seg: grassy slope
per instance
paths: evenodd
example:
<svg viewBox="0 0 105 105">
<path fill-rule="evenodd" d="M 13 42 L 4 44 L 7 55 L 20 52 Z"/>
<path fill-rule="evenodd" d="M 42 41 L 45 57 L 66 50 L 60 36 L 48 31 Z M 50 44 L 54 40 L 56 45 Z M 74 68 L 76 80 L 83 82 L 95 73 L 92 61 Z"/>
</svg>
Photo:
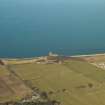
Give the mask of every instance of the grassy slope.
<svg viewBox="0 0 105 105">
<path fill-rule="evenodd" d="M 105 99 L 104 101 L 105 95 L 105 71 L 104 71 L 93 66 L 85 62 L 77 61 L 71 61 L 64 64 L 65 65 L 51 64 L 47 65 L 35 64 L 14 65 L 13 67 L 15 68 L 17 74 L 21 76 L 24 80 L 30 80 L 34 86 L 35 86 L 41 89 L 41 90 L 49 92 L 49 91 L 53 91 L 55 93 L 50 97 L 60 100 L 62 103 L 62 105 L 105 105 Z M 89 83 L 93 84 L 93 87 L 91 88 L 90 89 L 88 85 Z M 61 91 L 64 89 L 68 90 L 65 92 Z M 80 88 L 81 86 L 85 86 L 85 88 Z"/>
<path fill-rule="evenodd" d="M 12 74 L 8 71 L 10 70 L 5 69 L 7 68 L 3 66 L 0 66 L 0 103 L 9 101 L 13 100 L 11 101 L 16 101 L 20 99 L 21 99 L 22 95 L 28 93 L 29 89 L 26 87 L 24 85 L 15 75 L 10 75 Z"/>
<path fill-rule="evenodd" d="M 1 80 L 3 79 L 1 78 L 10 74 L 9 72 L 5 67 L 1 66 L 0 67 L 0 91 L 4 91 L 4 95 L 6 91 L 8 93 L 5 95 L 4 96 L 2 92 L 2 94 L 0 93 L 1 94 L 0 97 L 0 102 L 4 102 L 12 99 L 17 99 L 15 98 L 14 97 L 11 92 L 8 88 L 4 86 L 4 89 L 1 88 L 3 88 L 2 85 L 2 81 Z M 3 84 L 4 84 L 4 83 L 3 82 Z"/>
<path fill-rule="evenodd" d="M 6 71 L 6 68 L 2 66 L 0 66 L 0 76 L 8 75 L 9 73 L 7 69 Z"/>
</svg>

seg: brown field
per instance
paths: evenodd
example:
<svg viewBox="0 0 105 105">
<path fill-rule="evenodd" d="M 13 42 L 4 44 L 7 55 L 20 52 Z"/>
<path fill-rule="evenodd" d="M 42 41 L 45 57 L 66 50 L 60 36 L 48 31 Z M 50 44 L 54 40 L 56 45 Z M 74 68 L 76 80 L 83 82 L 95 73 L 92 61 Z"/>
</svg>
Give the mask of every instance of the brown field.
<svg viewBox="0 0 105 105">
<path fill-rule="evenodd" d="M 30 95 L 31 94 L 31 90 L 22 82 L 24 81 L 22 81 L 17 77 L 9 72 L 8 70 L 4 69 L 0 69 L 0 75 L 1 73 L 4 75 L 0 76 L 0 103 L 8 101 L 21 99 L 23 97 L 27 95 Z M 5 71 L 2 71 L 3 70 Z"/>
<path fill-rule="evenodd" d="M 92 62 L 105 62 L 105 54 L 102 55 L 98 55 L 94 56 L 96 55 L 92 56 L 87 56 L 81 58 L 85 60 L 86 60 L 86 61 L 94 63 Z"/>
<path fill-rule="evenodd" d="M 9 86 L 7 85 L 6 84 L 2 79 L 1 77 L 0 79 L 0 97 L 10 96 L 13 95 L 13 91 L 7 87 Z"/>
</svg>

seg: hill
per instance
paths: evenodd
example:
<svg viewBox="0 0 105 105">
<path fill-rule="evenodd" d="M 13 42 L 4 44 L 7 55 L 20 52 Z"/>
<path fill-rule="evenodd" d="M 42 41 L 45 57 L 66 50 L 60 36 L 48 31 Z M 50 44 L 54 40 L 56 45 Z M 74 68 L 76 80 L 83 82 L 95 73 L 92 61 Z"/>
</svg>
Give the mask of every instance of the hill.
<svg viewBox="0 0 105 105">
<path fill-rule="evenodd" d="M 41 89 L 39 90 L 45 91 L 48 93 L 50 98 L 53 99 L 57 100 L 61 102 L 61 105 L 105 105 L 105 99 L 104 101 L 105 95 L 105 71 L 87 62 L 81 60 L 71 59 L 72 60 L 68 60 L 61 64 L 56 64 L 58 63 L 52 64 L 35 64 L 37 63 L 23 64 L 13 65 L 11 66 L 16 74 L 24 81 L 30 81 L 30 83 L 31 87 Z"/>
</svg>

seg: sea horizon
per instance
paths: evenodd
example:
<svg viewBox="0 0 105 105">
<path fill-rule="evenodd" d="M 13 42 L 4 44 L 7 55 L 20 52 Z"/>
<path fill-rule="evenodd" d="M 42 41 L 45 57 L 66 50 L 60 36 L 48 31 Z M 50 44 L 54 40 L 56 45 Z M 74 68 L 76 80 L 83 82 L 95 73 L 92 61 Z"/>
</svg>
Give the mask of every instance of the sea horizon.
<svg viewBox="0 0 105 105">
<path fill-rule="evenodd" d="M 46 55 L 51 51 L 58 54 L 63 55 L 77 55 L 97 53 L 104 53 L 105 51 L 105 11 L 104 0 L 72 0 L 52 0 L 54 1 L 48 0 L 17 0 L 0 0 L 0 58 L 6 58 L 25 57 L 42 56 Z"/>
<path fill-rule="evenodd" d="M 51 52 L 52 54 L 56 54 L 58 56 L 73 57 L 82 57 L 95 56 L 105 55 L 105 52 L 97 53 L 86 53 L 80 54 L 68 55 L 60 54 Z M 17 57 L 15 56 L 13 57 L 14 56 L 10 57 L 12 56 L 6 57 L 0 57 L 0 59 L 31 59 L 39 57 L 49 56 L 50 51 L 49 53 L 45 55 L 41 55 L 37 56 L 39 55 L 35 56 L 17 56 Z"/>
</svg>

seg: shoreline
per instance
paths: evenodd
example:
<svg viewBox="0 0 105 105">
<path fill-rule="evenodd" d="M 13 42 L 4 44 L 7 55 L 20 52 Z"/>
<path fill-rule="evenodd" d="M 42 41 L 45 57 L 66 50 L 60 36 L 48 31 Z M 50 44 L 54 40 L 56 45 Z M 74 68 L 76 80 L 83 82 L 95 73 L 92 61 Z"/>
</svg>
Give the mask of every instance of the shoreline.
<svg viewBox="0 0 105 105">
<path fill-rule="evenodd" d="M 59 56 L 72 57 L 90 57 L 94 56 L 92 57 L 99 56 L 104 56 L 105 54 L 105 53 L 95 53 L 97 54 L 94 53 L 92 54 L 82 54 L 78 55 L 80 54 L 76 55 L 69 55 L 71 56 L 67 55 L 62 55 L 56 54 Z M 0 59 L 3 60 L 29 60 L 36 59 L 42 57 L 46 57 L 50 55 L 46 55 L 44 56 L 43 54 L 42 56 L 38 56 L 28 57 L 29 58 L 25 57 L 21 58 L 20 56 L 20 58 L 18 57 L 14 58 L 16 57 L 12 58 L 14 57 L 8 58 L 3 58 L 5 57 L 1 58 Z"/>
<path fill-rule="evenodd" d="M 95 53 L 97 54 L 89 54 L 83 55 L 85 54 L 81 55 L 77 55 L 71 56 L 69 57 L 86 57 L 99 56 L 104 56 L 105 54 L 105 53 L 99 54 Z"/>
</svg>

